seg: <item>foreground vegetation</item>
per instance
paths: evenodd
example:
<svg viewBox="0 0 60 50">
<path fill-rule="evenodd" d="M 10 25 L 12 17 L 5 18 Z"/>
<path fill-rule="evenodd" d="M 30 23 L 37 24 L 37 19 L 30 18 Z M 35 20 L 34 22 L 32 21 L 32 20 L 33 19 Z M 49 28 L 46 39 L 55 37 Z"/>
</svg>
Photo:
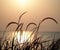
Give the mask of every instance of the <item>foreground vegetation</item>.
<svg viewBox="0 0 60 50">
<path fill-rule="evenodd" d="M 30 37 L 31 38 L 31 36 L 34 34 L 34 38 L 32 42 L 27 42 L 28 41 L 28 39 L 24 43 L 20 43 L 18 42 L 18 39 L 15 40 L 15 36 L 14 35 L 12 39 L 10 39 L 11 37 L 9 39 L 7 39 L 8 37 L 6 38 L 6 37 L 5 38 L 3 37 L 3 38 L 0 38 L 0 50 L 60 50 L 60 39 L 57 40 L 55 41 L 53 37 L 53 40 L 46 40 L 45 41 L 44 40 L 42 42 L 41 37 L 38 37 L 38 31 L 42 22 L 44 22 L 45 20 L 50 19 L 53 20 L 57 24 L 58 22 L 54 18 L 51 18 L 51 17 L 46 17 L 46 18 L 44 18 L 42 21 L 40 21 L 38 25 L 36 23 L 32 22 L 28 24 L 26 27 L 26 29 L 25 29 L 26 32 L 28 30 L 28 28 L 30 25 L 36 26 L 34 28 L 33 27 L 31 31 L 32 31 L 32 33 Z M 25 11 L 23 14 L 20 15 L 18 22 L 10 22 L 10 23 L 9 22 L 4 31 L 7 31 L 7 29 L 11 24 L 16 24 L 17 26 L 14 32 L 14 34 L 15 32 L 19 32 L 20 31 L 22 33 L 23 29 L 22 29 L 24 25 L 23 25 L 23 23 L 20 22 L 21 18 L 26 13 Z M 50 41 L 51 41 L 51 44 L 50 44 Z M 46 43 L 46 46 L 45 46 Z M 5 33 L 5 32 L 4 32 Z M 4 34 L 5 35 L 5 34 Z"/>
</svg>

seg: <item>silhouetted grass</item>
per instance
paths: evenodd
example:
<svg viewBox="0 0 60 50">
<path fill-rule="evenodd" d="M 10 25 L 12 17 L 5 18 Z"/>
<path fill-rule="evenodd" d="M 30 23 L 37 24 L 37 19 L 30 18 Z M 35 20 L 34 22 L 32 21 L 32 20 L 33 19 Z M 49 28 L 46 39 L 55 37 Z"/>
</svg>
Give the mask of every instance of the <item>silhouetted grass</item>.
<svg viewBox="0 0 60 50">
<path fill-rule="evenodd" d="M 18 43 L 17 39 L 18 40 L 17 38 L 15 42 L 15 36 L 13 36 L 12 40 L 4 38 L 3 39 L 5 40 L 0 39 L 0 50 L 59 50 L 60 48 L 60 39 L 59 39 L 56 41 L 55 42 L 53 38 L 51 45 L 50 43 L 49 47 L 48 45 L 46 49 L 45 46 L 42 44 L 46 44 L 46 42 L 52 41 L 50 40 L 43 41 L 42 42 L 41 37 L 37 37 L 38 31 L 40 27 L 40 26 L 42 23 L 43 22 L 48 19 L 50 19 L 54 21 L 56 23 L 58 23 L 55 19 L 50 17 L 48 17 L 44 18 L 42 21 L 41 20 L 37 26 L 37 24 L 33 22 L 29 23 L 28 24 L 26 27 L 25 31 L 27 31 L 29 26 L 32 25 L 36 27 L 32 28 L 31 32 L 32 30 L 32 33 L 28 39 L 26 40 L 27 41 L 21 44 L 22 43 Z M 12 24 L 16 24 L 17 26 L 14 32 L 15 32 L 18 31 L 16 32 L 21 31 L 22 34 L 23 29 L 22 29 L 24 25 L 24 23 L 20 23 L 20 21 L 22 17 L 26 12 L 24 12 L 24 13 L 20 15 L 18 22 L 9 22 L 6 27 L 5 30 L 6 31 L 8 27 Z M 36 33 L 32 42 L 30 43 L 31 42 L 27 42 L 30 37 L 31 39 L 31 37 L 34 33 L 35 32 Z M 17 40 L 17 44 L 15 43 Z M 8 38 L 8 37 L 7 36 L 7 38 Z M 10 38 L 11 38 L 11 37 L 10 36 Z"/>
</svg>

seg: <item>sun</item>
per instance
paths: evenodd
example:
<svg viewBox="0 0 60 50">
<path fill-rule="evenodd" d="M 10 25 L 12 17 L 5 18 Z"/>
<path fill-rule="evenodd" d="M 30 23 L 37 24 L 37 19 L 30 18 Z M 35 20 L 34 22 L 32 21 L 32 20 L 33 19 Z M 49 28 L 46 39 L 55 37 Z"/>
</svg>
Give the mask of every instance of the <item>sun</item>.
<svg viewBox="0 0 60 50">
<path fill-rule="evenodd" d="M 22 5 L 26 5 L 28 2 L 28 0 L 20 0 L 20 4 Z"/>
</svg>

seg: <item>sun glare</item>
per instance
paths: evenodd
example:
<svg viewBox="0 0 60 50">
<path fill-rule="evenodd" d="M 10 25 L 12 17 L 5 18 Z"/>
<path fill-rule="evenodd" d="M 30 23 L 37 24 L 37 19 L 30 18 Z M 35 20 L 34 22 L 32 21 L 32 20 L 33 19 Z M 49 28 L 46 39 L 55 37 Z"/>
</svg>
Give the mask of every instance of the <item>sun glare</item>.
<svg viewBox="0 0 60 50">
<path fill-rule="evenodd" d="M 35 6 L 36 5 L 36 0 L 15 0 L 15 2 L 13 1 L 15 3 L 15 6 L 17 6 L 19 9 L 27 11 L 26 10 L 29 10 L 30 8 L 33 8 L 33 6 Z M 13 4 L 13 3 L 12 4 Z M 14 5 L 13 5 L 14 6 Z"/>
<path fill-rule="evenodd" d="M 21 33 L 20 31 L 17 34 L 18 43 L 23 43 L 27 41 L 27 42 L 32 42 L 33 39 L 34 38 L 34 35 L 31 36 L 32 32 L 29 32 L 29 31 L 24 31 Z M 31 36 L 31 37 L 30 36 Z"/>
<path fill-rule="evenodd" d="M 26 5 L 28 2 L 28 0 L 20 0 L 20 4 L 22 5 Z"/>
</svg>

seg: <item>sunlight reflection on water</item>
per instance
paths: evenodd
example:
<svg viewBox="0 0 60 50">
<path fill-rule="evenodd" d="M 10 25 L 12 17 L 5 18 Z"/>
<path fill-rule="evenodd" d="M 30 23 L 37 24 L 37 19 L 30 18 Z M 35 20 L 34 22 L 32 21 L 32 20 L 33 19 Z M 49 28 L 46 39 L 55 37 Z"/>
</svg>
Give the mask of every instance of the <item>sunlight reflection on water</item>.
<svg viewBox="0 0 60 50">
<path fill-rule="evenodd" d="M 43 40 L 53 39 L 55 35 L 55 39 L 59 39 L 60 37 L 60 32 L 41 32 L 38 34 L 38 38 L 40 35 L 42 37 L 42 41 Z M 7 32 L 6 36 L 7 34 L 9 37 L 13 37 L 13 33 L 12 36 L 8 34 L 11 34 L 11 32 Z M 0 31 L 0 38 L 3 37 L 3 33 L 4 32 Z"/>
</svg>

